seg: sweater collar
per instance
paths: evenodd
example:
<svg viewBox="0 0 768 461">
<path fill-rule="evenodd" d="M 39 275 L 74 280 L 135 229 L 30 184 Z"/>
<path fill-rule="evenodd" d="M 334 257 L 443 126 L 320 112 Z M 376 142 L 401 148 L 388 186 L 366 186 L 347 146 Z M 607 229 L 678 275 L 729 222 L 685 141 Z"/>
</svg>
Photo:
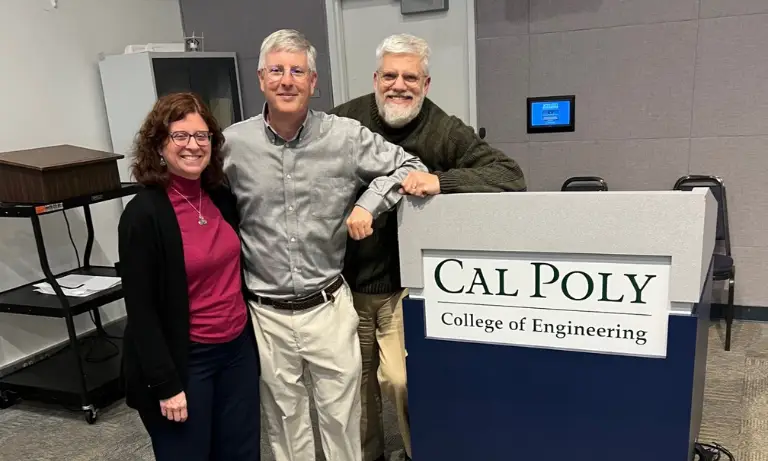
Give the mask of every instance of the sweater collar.
<svg viewBox="0 0 768 461">
<path fill-rule="evenodd" d="M 169 187 L 176 189 L 181 195 L 188 197 L 198 197 L 201 192 L 201 179 L 196 179 L 194 180 L 182 177 L 170 173 L 170 178 Z"/>
<path fill-rule="evenodd" d="M 431 102 L 428 98 L 425 98 L 420 111 L 414 119 L 402 127 L 398 128 L 392 127 L 385 122 L 379 114 L 378 107 L 376 103 L 375 94 L 371 93 L 370 102 L 370 113 L 373 123 L 378 127 L 381 132 L 394 137 L 405 137 L 411 134 L 422 122 L 425 118 L 425 114 Z"/>
</svg>

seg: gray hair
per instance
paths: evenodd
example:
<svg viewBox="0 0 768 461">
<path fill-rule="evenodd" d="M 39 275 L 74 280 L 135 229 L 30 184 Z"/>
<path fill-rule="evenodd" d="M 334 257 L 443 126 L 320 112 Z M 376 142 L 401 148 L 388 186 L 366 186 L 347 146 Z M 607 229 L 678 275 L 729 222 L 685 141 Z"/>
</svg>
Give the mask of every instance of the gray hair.
<svg viewBox="0 0 768 461">
<path fill-rule="evenodd" d="M 290 52 L 297 53 L 302 52 L 306 53 L 310 73 L 311 72 L 316 72 L 316 57 L 317 53 L 315 48 L 303 34 L 293 29 L 283 29 L 274 32 L 264 39 L 261 46 L 258 64 L 258 69 L 263 69 L 265 65 L 266 55 L 273 52 Z"/>
<path fill-rule="evenodd" d="M 385 54 L 412 54 L 418 56 L 422 64 L 423 71 L 425 75 L 429 76 L 429 60 L 431 51 L 427 41 L 419 37 L 409 34 L 395 34 L 384 39 L 376 49 L 376 56 L 379 67 Z"/>
</svg>

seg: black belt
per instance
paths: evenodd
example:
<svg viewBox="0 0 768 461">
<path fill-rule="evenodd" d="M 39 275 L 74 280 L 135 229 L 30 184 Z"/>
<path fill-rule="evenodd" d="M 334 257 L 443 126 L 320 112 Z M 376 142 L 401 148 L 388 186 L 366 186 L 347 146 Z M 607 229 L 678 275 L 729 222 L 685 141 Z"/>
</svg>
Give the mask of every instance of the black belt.
<svg viewBox="0 0 768 461">
<path fill-rule="evenodd" d="M 329 301 L 333 302 L 335 298 L 332 294 L 342 287 L 344 280 L 340 275 L 336 280 L 322 290 L 307 296 L 300 298 L 288 300 L 271 298 L 258 296 L 246 289 L 244 294 L 248 300 L 264 305 L 270 306 L 276 309 L 296 311 L 312 308 Z"/>
</svg>

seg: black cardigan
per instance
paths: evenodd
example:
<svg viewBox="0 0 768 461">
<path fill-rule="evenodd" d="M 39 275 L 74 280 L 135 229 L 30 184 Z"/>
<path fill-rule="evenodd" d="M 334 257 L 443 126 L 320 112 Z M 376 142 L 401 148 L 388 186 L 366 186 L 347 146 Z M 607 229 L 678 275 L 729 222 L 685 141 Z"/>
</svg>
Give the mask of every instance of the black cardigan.
<svg viewBox="0 0 768 461">
<path fill-rule="evenodd" d="M 125 387 L 127 405 L 138 410 L 148 417 L 160 415 L 159 401 L 174 396 L 186 388 L 190 327 L 188 289 L 181 233 L 173 206 L 164 188 L 150 186 L 142 189 L 127 205 L 121 216 L 118 228 L 119 266 L 127 314 L 122 361 L 122 382 Z M 221 187 L 207 192 L 226 222 L 239 234 L 236 201 L 228 189 Z"/>
</svg>

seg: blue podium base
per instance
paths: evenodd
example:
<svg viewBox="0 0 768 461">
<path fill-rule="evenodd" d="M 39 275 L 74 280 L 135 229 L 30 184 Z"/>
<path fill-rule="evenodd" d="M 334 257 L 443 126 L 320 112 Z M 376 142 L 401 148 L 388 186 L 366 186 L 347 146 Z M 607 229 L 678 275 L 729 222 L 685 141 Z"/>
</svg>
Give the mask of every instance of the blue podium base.
<svg viewBox="0 0 768 461">
<path fill-rule="evenodd" d="M 429 339 L 425 338 L 424 301 L 408 298 L 403 301 L 413 459 L 417 461 L 504 461 L 517 460 L 556 461 L 688 461 L 692 459 L 692 448 L 700 427 L 707 351 L 711 283 L 707 282 L 692 316 L 669 315 L 667 358 L 644 358 Z"/>
</svg>

